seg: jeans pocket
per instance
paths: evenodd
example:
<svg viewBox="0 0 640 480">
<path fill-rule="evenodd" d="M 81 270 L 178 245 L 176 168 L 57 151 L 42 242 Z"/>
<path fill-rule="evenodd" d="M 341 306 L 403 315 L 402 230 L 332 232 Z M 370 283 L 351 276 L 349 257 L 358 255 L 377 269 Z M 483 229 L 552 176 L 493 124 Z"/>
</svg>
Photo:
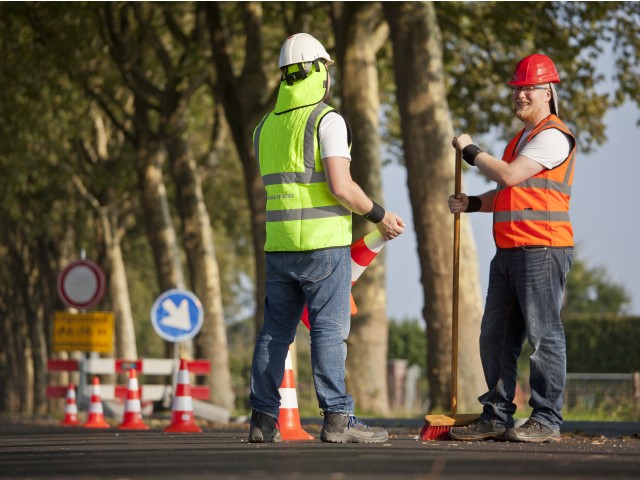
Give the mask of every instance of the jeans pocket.
<svg viewBox="0 0 640 480">
<path fill-rule="evenodd" d="M 320 250 L 306 253 L 300 260 L 298 264 L 299 270 L 299 277 L 301 279 L 313 282 L 317 282 L 326 278 L 331 274 L 332 268 L 332 250 Z"/>
<path fill-rule="evenodd" d="M 572 267 L 574 260 L 574 250 L 572 249 L 565 249 L 564 252 L 565 261 L 564 264 L 565 272 L 565 276 L 568 274 Z"/>
</svg>

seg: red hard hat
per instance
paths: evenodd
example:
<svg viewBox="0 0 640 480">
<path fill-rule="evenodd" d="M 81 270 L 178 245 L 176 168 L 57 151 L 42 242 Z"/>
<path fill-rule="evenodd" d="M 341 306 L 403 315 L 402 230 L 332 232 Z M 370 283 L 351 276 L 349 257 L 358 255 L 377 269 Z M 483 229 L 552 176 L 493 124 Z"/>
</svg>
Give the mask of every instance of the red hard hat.
<svg viewBox="0 0 640 480">
<path fill-rule="evenodd" d="M 512 80 L 506 83 L 512 86 L 521 86 L 534 85 L 548 83 L 560 83 L 560 79 L 553 61 L 548 56 L 541 54 L 533 54 L 522 59 L 517 65 L 514 72 Z"/>
</svg>

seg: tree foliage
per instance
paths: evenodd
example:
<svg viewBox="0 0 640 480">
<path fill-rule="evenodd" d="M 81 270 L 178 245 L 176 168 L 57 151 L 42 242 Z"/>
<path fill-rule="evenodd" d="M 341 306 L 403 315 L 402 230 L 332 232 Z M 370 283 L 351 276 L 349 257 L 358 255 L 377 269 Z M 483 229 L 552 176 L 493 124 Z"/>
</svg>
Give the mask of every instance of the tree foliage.
<svg viewBox="0 0 640 480">
<path fill-rule="evenodd" d="M 389 326 L 389 340 L 388 359 L 406 359 L 411 364 L 419 365 L 424 371 L 426 364 L 426 339 L 424 333 L 424 328 L 420 320 L 414 318 L 401 321 L 390 321 Z"/>
<path fill-rule="evenodd" d="M 611 279 L 605 268 L 600 266 L 590 267 L 582 259 L 576 259 L 568 276 L 566 291 L 566 303 L 564 309 L 565 314 L 626 314 L 630 306 L 631 300 L 624 286 L 615 283 Z"/>
<path fill-rule="evenodd" d="M 512 111 L 510 90 L 506 86 L 519 59 L 534 52 L 545 53 L 554 60 L 562 80 L 558 87 L 561 116 L 572 126 L 579 140 L 581 151 L 587 151 L 606 140 L 603 118 L 606 111 L 627 99 L 640 103 L 638 84 L 640 21 L 640 5 L 636 2 L 441 2 L 436 4 L 444 39 L 444 54 L 449 86 L 448 100 L 457 128 L 476 133 L 486 133 L 495 125 L 512 126 L 503 131 L 502 138 L 510 138 L 518 127 Z M 601 59 L 607 47 L 611 48 L 616 67 L 610 78 L 597 69 L 597 61 Z M 613 82 L 614 97 L 610 97 L 601 87 L 605 79 Z"/>
</svg>

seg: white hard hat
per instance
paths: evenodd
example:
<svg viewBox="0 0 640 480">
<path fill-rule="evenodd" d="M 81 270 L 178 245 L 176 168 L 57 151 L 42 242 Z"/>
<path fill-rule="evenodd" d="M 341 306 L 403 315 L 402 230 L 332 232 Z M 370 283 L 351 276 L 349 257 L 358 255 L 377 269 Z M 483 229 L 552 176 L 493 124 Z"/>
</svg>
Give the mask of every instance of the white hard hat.
<svg viewBox="0 0 640 480">
<path fill-rule="evenodd" d="M 279 68 L 289 65 L 300 63 L 311 62 L 319 58 L 324 59 L 327 66 L 334 63 L 321 43 L 312 36 L 306 33 L 298 33 L 288 37 L 281 47 L 280 55 L 278 65 Z"/>
</svg>

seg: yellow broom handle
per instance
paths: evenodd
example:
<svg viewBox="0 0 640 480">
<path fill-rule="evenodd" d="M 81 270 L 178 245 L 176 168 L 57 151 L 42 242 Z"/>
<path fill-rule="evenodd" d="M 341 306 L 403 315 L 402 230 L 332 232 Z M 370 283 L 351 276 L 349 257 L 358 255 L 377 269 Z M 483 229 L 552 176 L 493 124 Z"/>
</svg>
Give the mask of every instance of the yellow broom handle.
<svg viewBox="0 0 640 480">
<path fill-rule="evenodd" d="M 460 246 L 460 213 L 454 213 L 454 220 L 453 260 L 453 278 L 452 301 L 452 331 L 451 354 L 451 415 L 455 418 L 457 411 L 457 385 L 458 363 L 458 307 L 459 285 L 459 268 Z M 456 150 L 455 167 L 455 195 L 461 194 L 461 155 L 460 151 Z"/>
</svg>

